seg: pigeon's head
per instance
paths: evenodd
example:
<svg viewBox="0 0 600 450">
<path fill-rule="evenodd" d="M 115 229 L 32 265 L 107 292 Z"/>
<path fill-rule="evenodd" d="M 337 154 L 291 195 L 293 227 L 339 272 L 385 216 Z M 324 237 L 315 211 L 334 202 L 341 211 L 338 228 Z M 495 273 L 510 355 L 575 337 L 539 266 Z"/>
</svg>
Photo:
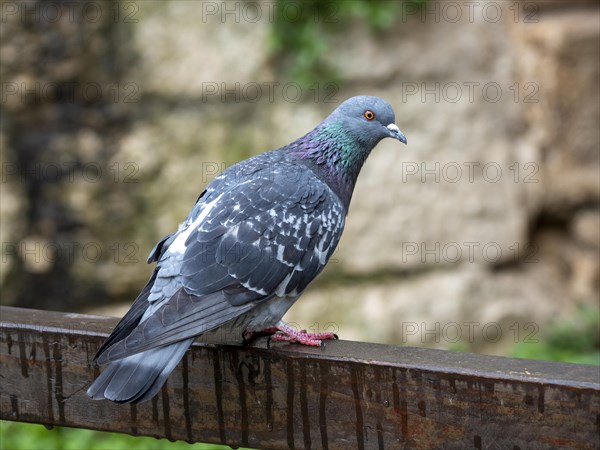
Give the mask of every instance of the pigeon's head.
<svg viewBox="0 0 600 450">
<path fill-rule="evenodd" d="M 347 208 L 360 170 L 373 148 L 384 138 L 392 138 L 406 144 L 407 139 L 394 122 L 395 118 L 394 112 L 390 104 L 380 98 L 371 96 L 356 96 L 345 101 L 320 124 L 304 136 L 285 147 L 293 157 L 308 161 L 309 166 L 331 185 Z"/>
<path fill-rule="evenodd" d="M 330 120 L 342 126 L 344 131 L 349 134 L 362 144 L 371 149 L 381 140 L 388 137 L 396 139 L 405 144 L 407 143 L 406 137 L 399 129 L 395 123 L 395 115 L 391 105 L 384 100 L 380 98 L 372 96 L 356 96 L 345 101 L 331 114 Z"/>
</svg>

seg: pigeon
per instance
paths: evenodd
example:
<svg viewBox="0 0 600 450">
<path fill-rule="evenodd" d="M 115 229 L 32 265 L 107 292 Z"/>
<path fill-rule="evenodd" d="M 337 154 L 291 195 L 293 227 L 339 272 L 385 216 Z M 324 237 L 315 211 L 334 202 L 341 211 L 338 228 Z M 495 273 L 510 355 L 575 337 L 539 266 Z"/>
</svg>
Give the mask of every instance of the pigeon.
<svg viewBox="0 0 600 450">
<path fill-rule="evenodd" d="M 338 338 L 332 333 L 308 333 L 285 324 L 281 319 L 315 277 L 322 271 L 340 239 L 358 174 L 373 148 L 384 138 L 392 138 L 406 144 L 406 138 L 396 125 L 394 112 L 390 104 L 378 97 L 358 96 L 344 101 L 326 119 L 307 134 L 286 146 L 251 157 L 228 168 L 210 182 L 179 229 L 159 241 L 150 253 L 148 263 L 156 262 L 155 270 L 129 310 L 97 352 L 94 361 L 106 366 L 86 392 L 93 399 L 106 399 L 120 403 L 141 403 L 156 395 L 194 340 L 206 333 L 220 331 L 223 335 L 236 336 L 241 340 L 264 332 L 272 333 L 272 340 L 318 346 L 323 340 Z"/>
</svg>

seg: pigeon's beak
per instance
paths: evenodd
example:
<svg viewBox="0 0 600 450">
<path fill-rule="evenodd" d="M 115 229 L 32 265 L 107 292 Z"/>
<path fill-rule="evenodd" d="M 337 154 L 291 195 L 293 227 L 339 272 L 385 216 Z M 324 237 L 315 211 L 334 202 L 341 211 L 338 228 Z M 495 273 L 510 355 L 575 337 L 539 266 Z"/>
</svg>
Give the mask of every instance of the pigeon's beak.
<svg viewBox="0 0 600 450">
<path fill-rule="evenodd" d="M 386 127 L 389 131 L 390 133 L 390 137 L 396 139 L 405 144 L 407 144 L 407 141 L 406 137 L 394 123 L 390 124 Z"/>
</svg>

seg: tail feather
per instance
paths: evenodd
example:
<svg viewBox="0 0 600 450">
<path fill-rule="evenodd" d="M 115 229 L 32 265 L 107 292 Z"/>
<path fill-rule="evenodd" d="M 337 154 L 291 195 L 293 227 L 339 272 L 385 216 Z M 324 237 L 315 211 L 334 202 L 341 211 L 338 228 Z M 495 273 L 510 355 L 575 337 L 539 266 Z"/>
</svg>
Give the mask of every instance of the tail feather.
<svg viewBox="0 0 600 450">
<path fill-rule="evenodd" d="M 97 360 L 99 356 L 115 343 L 127 337 L 138 325 L 143 315 L 149 306 L 148 296 L 150 293 L 157 276 L 158 270 L 155 269 L 150 279 L 138 296 L 134 302 L 131 308 L 119 322 L 113 330 L 111 334 L 98 350 L 93 360 Z"/>
<path fill-rule="evenodd" d="M 88 389 L 87 393 L 93 400 L 106 399 L 122 403 L 138 403 L 146 401 L 156 395 L 170 374 L 180 361 L 195 338 L 191 338 L 165 346 L 151 349 L 137 354 L 132 355 L 110 363 Z"/>
</svg>

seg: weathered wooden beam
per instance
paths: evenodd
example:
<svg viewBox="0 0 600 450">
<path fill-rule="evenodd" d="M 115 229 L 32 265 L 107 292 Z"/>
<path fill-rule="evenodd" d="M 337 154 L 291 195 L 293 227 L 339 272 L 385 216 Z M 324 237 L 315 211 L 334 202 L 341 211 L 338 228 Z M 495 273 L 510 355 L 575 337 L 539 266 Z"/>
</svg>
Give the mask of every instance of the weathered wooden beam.
<svg viewBox="0 0 600 450">
<path fill-rule="evenodd" d="M 0 415 L 2 419 L 128 433 L 197 442 L 209 442 L 266 449 L 298 448 L 361 449 L 434 448 L 518 449 L 541 448 L 598 448 L 600 420 L 600 369 L 595 366 L 546 362 L 345 341 L 328 342 L 323 349 L 278 343 L 268 348 L 265 338 L 250 347 L 195 344 L 172 374 L 161 394 L 142 405 L 119 405 L 106 401 L 90 401 L 84 391 L 99 371 L 90 360 L 117 320 L 112 318 L 3 307 L 0 311 Z"/>
</svg>

